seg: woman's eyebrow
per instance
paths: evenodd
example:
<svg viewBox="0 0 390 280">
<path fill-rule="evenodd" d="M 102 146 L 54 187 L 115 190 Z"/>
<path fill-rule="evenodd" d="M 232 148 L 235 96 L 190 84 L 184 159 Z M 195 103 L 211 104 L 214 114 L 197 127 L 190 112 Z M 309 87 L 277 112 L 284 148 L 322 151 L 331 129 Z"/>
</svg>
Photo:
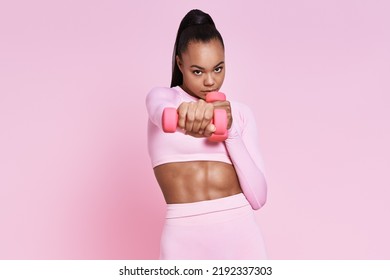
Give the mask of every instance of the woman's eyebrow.
<svg viewBox="0 0 390 280">
<path fill-rule="evenodd" d="M 206 68 L 196 65 L 192 65 L 189 67 L 193 67 L 203 70 Z M 212 67 L 215 68 L 219 66 L 225 62 L 223 61 L 219 62 L 216 66 Z"/>
</svg>

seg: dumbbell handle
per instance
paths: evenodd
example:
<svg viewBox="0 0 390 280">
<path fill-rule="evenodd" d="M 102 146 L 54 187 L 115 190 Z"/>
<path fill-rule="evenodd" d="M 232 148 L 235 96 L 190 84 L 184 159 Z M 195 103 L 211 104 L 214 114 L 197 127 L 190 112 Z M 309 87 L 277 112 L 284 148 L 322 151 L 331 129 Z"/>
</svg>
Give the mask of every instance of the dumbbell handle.
<svg viewBox="0 0 390 280">
<path fill-rule="evenodd" d="M 215 109 L 214 112 L 213 122 L 212 123 L 216 126 L 216 130 L 208 139 L 213 142 L 218 142 L 226 140 L 227 136 L 227 117 L 226 110 L 222 109 Z M 176 131 L 178 119 L 177 108 L 165 108 L 163 112 L 162 123 L 163 131 L 167 133 L 172 133 Z M 216 101 L 225 101 L 226 97 L 223 93 L 219 92 L 211 92 L 206 95 L 206 102 L 210 103 Z"/>
</svg>

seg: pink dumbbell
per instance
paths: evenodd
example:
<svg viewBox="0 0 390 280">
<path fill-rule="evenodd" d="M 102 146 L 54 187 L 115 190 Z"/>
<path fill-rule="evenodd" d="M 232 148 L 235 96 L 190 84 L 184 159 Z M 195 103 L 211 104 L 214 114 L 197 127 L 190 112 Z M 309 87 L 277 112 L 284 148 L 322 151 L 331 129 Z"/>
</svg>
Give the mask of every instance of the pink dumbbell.
<svg viewBox="0 0 390 280">
<path fill-rule="evenodd" d="M 212 123 L 216 126 L 216 130 L 207 140 L 214 142 L 219 142 L 223 141 L 227 139 L 227 115 L 226 110 L 222 109 L 215 109 L 213 118 Z M 171 133 L 175 132 L 177 128 L 178 119 L 177 108 L 165 108 L 163 112 L 162 123 L 163 131 L 167 133 Z M 206 95 L 206 102 L 223 101 L 227 100 L 225 94 L 218 92 L 211 92 Z"/>
</svg>

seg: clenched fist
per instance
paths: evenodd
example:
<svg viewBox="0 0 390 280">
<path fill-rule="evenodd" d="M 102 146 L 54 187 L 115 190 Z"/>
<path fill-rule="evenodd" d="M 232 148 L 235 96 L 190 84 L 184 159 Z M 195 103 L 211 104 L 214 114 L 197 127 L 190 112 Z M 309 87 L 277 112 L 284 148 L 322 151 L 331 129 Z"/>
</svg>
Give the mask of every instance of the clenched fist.
<svg viewBox="0 0 390 280">
<path fill-rule="evenodd" d="M 190 135 L 194 137 L 210 137 L 216 129 L 212 121 L 214 113 L 214 109 L 222 109 L 226 110 L 227 114 L 228 121 L 228 125 L 227 129 L 231 128 L 232 122 L 232 117 L 230 103 L 229 101 L 216 101 L 212 103 L 208 103 L 202 99 L 197 100 L 199 101 L 193 102 L 184 102 L 179 106 L 177 110 L 178 114 L 178 123 L 179 127 L 185 130 L 186 134 Z"/>
</svg>

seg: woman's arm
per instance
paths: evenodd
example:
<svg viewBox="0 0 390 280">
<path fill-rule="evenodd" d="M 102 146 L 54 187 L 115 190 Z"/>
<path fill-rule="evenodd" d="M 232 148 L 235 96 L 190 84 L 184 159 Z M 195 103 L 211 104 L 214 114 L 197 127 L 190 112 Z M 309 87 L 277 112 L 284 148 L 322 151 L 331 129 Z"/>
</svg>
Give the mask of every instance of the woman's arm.
<svg viewBox="0 0 390 280">
<path fill-rule="evenodd" d="M 254 210 L 261 208 L 265 204 L 267 197 L 267 185 L 265 179 L 263 162 L 259 147 L 259 142 L 258 133 L 254 116 L 250 109 L 242 104 L 236 104 L 237 108 L 232 108 L 233 110 L 238 109 L 239 114 L 234 115 L 237 119 L 233 119 L 233 123 L 228 132 L 228 138 L 225 143 L 227 149 L 236 171 L 243 192 L 249 202 Z"/>
<path fill-rule="evenodd" d="M 177 108 L 178 104 L 180 101 L 180 96 L 176 92 L 176 91 L 171 88 L 160 87 L 156 87 L 151 90 L 146 97 L 145 101 L 150 121 L 162 130 L 162 120 L 163 112 L 164 108 L 168 107 L 172 107 Z"/>
<path fill-rule="evenodd" d="M 156 125 L 160 129 L 162 129 L 162 118 L 164 109 L 168 107 L 177 108 L 178 118 L 178 124 L 182 129 L 186 131 L 186 134 L 196 137 L 209 137 L 215 130 L 215 128 L 211 121 L 213 114 L 213 105 L 209 104 L 202 100 L 195 102 L 182 102 L 182 100 L 177 92 L 171 88 L 165 88 L 161 87 L 152 89 L 148 94 L 146 98 L 146 105 L 149 117 L 152 123 Z M 204 132 L 199 134 L 199 131 Z"/>
</svg>

